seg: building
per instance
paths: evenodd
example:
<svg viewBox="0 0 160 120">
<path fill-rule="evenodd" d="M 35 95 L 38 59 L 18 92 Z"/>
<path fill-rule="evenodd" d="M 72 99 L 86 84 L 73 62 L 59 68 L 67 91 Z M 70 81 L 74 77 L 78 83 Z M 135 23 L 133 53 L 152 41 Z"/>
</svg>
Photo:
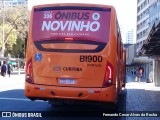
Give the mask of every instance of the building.
<svg viewBox="0 0 160 120">
<path fill-rule="evenodd" d="M 136 48 L 136 52 L 138 52 L 141 48 L 143 44 L 147 38 L 149 31 L 149 12 L 150 2 L 153 0 L 137 0 L 137 35 Z"/>
<path fill-rule="evenodd" d="M 4 16 L 1 14 L 3 14 L 2 10 L 3 10 L 4 7 L 5 9 L 19 6 L 23 5 L 24 6 L 28 6 L 28 0 L 0 0 L 0 16 Z"/>
<path fill-rule="evenodd" d="M 137 0 L 137 31 L 136 35 L 137 33 L 136 39 L 137 37 L 136 42 L 136 52 L 137 56 L 140 51 L 148 36 L 150 30 L 149 27 L 149 13 L 150 5 L 151 1 L 154 1 L 152 0 Z M 144 60 L 143 57 L 139 56 L 141 57 L 136 56 L 138 57 L 134 59 L 137 59 L 137 64 L 140 63 L 145 67 L 147 66 L 148 68 L 150 61 L 147 56 Z M 148 77 L 147 75 L 146 79 Z M 147 63 L 148 60 L 148 65 Z M 147 72 L 146 74 L 148 74 Z"/>
<path fill-rule="evenodd" d="M 153 75 L 154 81 L 156 86 L 160 86 L 160 73 L 159 75 L 160 65 L 160 36 L 159 32 L 160 30 L 160 0 L 150 0 L 149 18 L 149 25 L 150 31 L 149 33 L 146 41 L 142 47 L 141 50 L 142 55 L 145 55 L 151 57 L 153 60 L 154 58 L 153 65 Z"/>
<path fill-rule="evenodd" d="M 155 62 L 154 58 L 151 56 L 146 54 L 143 54 L 142 50 L 145 49 L 146 49 L 151 53 L 150 51 L 154 49 L 155 52 L 155 46 L 156 48 L 157 44 L 149 43 L 150 46 L 146 46 L 145 44 L 149 42 L 146 41 L 151 38 L 152 38 L 150 34 L 152 26 L 156 24 L 160 19 L 160 0 L 137 0 L 137 22 L 136 45 L 136 53 L 137 53 L 134 59 L 132 61 L 132 66 L 131 66 L 132 68 L 134 64 L 135 65 L 134 67 L 138 66 L 139 65 L 143 67 L 145 71 L 144 74 L 143 78 L 147 80 L 151 79 L 150 80 L 155 82 L 155 85 L 160 85 L 160 81 L 159 84 L 155 78 L 159 78 L 157 76 L 157 70 L 156 68 L 157 66 L 160 62 Z M 139 55 L 142 54 L 143 56 L 136 56 Z M 155 40 L 155 35 L 154 38 Z M 154 47 L 152 46 L 155 45 Z M 148 48 L 151 47 L 153 48 Z M 152 53 L 153 55 L 153 50 Z M 149 56 L 149 58 L 147 57 Z"/>
<path fill-rule="evenodd" d="M 0 0 L 0 6 L 4 6 L 3 5 L 3 1 L 4 3 L 5 8 L 11 7 L 15 7 L 21 5 L 26 5 L 27 7 L 28 3 L 28 0 Z M 0 7 L 1 8 L 3 7 Z"/>
<path fill-rule="evenodd" d="M 133 44 L 134 42 L 134 30 L 132 29 L 128 29 L 126 33 L 126 44 Z"/>
<path fill-rule="evenodd" d="M 126 49 L 126 65 L 129 66 L 132 62 L 136 55 L 136 51 L 135 53 L 136 49 L 136 45 L 134 44 L 124 44 L 124 46 Z"/>
<path fill-rule="evenodd" d="M 130 70 L 134 70 L 135 68 L 142 67 L 144 69 L 143 78 L 144 79 L 146 80 L 151 79 L 153 80 L 153 77 L 149 77 L 154 75 L 149 75 L 153 73 L 153 60 L 145 56 L 138 56 L 139 51 L 140 52 L 143 45 L 146 41 L 149 33 L 150 31 L 150 26 L 149 21 L 150 17 L 149 13 L 150 9 L 150 6 L 153 1 L 154 0 L 137 0 L 137 23 L 136 40 L 136 45 L 129 46 L 129 48 L 127 48 L 129 54 L 134 54 L 131 56 L 132 55 L 128 55 L 128 64 L 130 64 L 129 69 Z M 133 53 L 134 50 L 136 54 Z"/>
<path fill-rule="evenodd" d="M 123 43 L 128 44 L 133 44 L 135 40 L 133 39 L 135 39 L 134 34 L 134 29 L 133 28 L 120 25 L 121 34 Z"/>
<path fill-rule="evenodd" d="M 155 22 L 159 22 L 160 18 L 160 0 L 152 0 L 150 3 L 149 16 L 149 27 L 151 28 Z"/>
</svg>

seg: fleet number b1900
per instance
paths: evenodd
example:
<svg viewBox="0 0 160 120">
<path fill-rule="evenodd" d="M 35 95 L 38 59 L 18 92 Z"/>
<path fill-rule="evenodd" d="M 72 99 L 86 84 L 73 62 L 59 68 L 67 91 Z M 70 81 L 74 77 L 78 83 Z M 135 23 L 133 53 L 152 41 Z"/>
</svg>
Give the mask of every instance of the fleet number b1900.
<svg viewBox="0 0 160 120">
<path fill-rule="evenodd" d="M 80 55 L 80 62 L 102 62 L 103 59 L 102 56 L 98 56 L 84 55 Z"/>
</svg>

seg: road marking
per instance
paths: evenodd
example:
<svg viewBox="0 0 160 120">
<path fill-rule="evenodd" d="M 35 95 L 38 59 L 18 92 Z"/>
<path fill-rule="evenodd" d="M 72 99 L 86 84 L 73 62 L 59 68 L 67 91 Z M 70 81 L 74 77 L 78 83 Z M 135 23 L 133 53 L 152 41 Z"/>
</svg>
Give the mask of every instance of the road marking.
<svg viewBox="0 0 160 120">
<path fill-rule="evenodd" d="M 0 97 L 0 100 L 10 100 L 23 101 L 32 101 L 29 99 L 17 98 L 12 98 Z M 35 102 L 44 102 L 46 101 L 39 100 L 35 100 Z"/>
</svg>

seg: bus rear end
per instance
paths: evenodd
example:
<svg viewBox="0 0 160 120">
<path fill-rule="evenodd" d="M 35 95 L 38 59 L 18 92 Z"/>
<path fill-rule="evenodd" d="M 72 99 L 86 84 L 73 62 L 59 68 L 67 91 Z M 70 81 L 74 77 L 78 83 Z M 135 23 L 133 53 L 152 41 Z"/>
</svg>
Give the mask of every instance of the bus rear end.
<svg viewBox="0 0 160 120">
<path fill-rule="evenodd" d="M 110 35 L 111 9 L 110 7 L 93 5 L 91 6 L 81 4 L 75 5 L 59 5 L 37 6 L 32 9 L 32 13 L 30 26 L 29 37 L 27 45 L 27 56 L 25 91 L 25 95 L 32 100 L 38 99 L 43 100 L 48 100 L 52 101 L 57 100 L 74 100 L 87 101 L 110 102 L 116 102 L 116 81 L 114 65 L 115 58 L 110 56 L 112 53 L 113 57 L 116 52 L 109 49 L 111 48 L 110 44 L 112 44 L 109 37 Z"/>
</svg>

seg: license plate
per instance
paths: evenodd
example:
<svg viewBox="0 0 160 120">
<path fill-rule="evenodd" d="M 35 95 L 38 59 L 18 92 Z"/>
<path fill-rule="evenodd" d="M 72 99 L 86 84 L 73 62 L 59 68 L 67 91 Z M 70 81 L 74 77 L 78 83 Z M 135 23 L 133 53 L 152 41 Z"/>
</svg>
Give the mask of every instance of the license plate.
<svg viewBox="0 0 160 120">
<path fill-rule="evenodd" d="M 59 79 L 59 84 L 73 84 L 71 85 L 75 84 L 75 80 L 71 79 Z"/>
</svg>

